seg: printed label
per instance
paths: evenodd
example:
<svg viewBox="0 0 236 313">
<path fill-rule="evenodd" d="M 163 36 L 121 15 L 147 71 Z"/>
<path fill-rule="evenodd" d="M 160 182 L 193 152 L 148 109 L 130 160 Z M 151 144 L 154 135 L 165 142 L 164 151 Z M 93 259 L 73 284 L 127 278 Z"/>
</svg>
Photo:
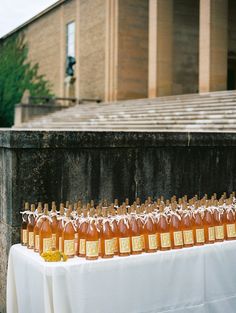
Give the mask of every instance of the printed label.
<svg viewBox="0 0 236 313">
<path fill-rule="evenodd" d="M 150 234 L 152 235 L 148 235 L 149 250 L 150 249 L 157 249 L 157 235 L 155 234 Z"/>
<path fill-rule="evenodd" d="M 98 244 L 98 252 L 100 256 L 101 254 L 101 240 L 99 237 Z"/>
<path fill-rule="evenodd" d="M 227 226 L 227 237 L 230 238 L 235 237 L 236 235 L 236 233 L 235 224 L 229 224 L 225 225 Z"/>
<path fill-rule="evenodd" d="M 196 229 L 196 242 L 199 243 L 203 243 L 205 242 L 205 238 L 204 229 Z"/>
<path fill-rule="evenodd" d="M 84 255 L 85 255 L 85 251 L 86 241 L 85 239 L 80 239 L 79 243 L 80 241 L 79 248 L 79 254 Z"/>
<path fill-rule="evenodd" d="M 131 238 L 132 242 L 132 249 L 135 253 L 135 251 L 139 252 L 137 251 L 142 251 L 142 241 L 141 236 L 134 236 Z"/>
<path fill-rule="evenodd" d="M 35 250 L 38 251 L 39 249 L 39 235 L 35 235 Z"/>
<path fill-rule="evenodd" d="M 22 240 L 23 244 L 27 244 L 27 230 L 24 230 L 23 228 L 22 233 Z"/>
<path fill-rule="evenodd" d="M 89 257 L 98 257 L 98 248 L 99 244 L 98 241 L 87 241 L 86 244 L 86 256 Z"/>
<path fill-rule="evenodd" d="M 33 232 L 29 232 L 29 241 L 28 246 L 31 248 L 35 247 L 34 246 L 34 233 Z"/>
<path fill-rule="evenodd" d="M 143 234 L 141 236 L 142 248 L 144 251 L 145 247 L 145 238 Z"/>
<path fill-rule="evenodd" d="M 119 238 L 115 237 L 113 239 L 114 253 L 117 253 L 118 251 L 118 239 Z"/>
<path fill-rule="evenodd" d="M 208 230 L 208 240 L 211 241 L 215 241 L 215 228 L 213 227 L 209 227 Z"/>
<path fill-rule="evenodd" d="M 73 239 L 71 240 L 64 240 L 64 253 L 68 256 L 73 256 L 75 253 L 75 240 Z"/>
<path fill-rule="evenodd" d="M 113 255 L 114 253 L 114 240 L 112 239 L 107 239 L 109 240 L 105 240 L 105 255 Z"/>
<path fill-rule="evenodd" d="M 62 237 L 59 237 L 59 252 L 62 252 Z"/>
<path fill-rule="evenodd" d="M 43 252 L 46 252 L 52 250 L 52 238 L 44 238 L 43 241 Z"/>
<path fill-rule="evenodd" d="M 56 234 L 52 234 L 52 249 L 54 249 L 55 251 L 56 247 Z"/>
<path fill-rule="evenodd" d="M 160 235 L 161 243 L 161 247 L 163 248 L 167 248 L 171 247 L 171 244 L 170 233 L 161 233 Z"/>
<path fill-rule="evenodd" d="M 215 226 L 215 238 L 219 240 L 225 239 L 224 238 L 224 226 L 222 225 L 218 226 Z"/>
<path fill-rule="evenodd" d="M 182 246 L 183 244 L 183 236 L 182 231 L 175 231 L 177 232 L 173 232 L 174 241 L 174 245 L 177 246 Z"/>
<path fill-rule="evenodd" d="M 193 231 L 191 230 L 184 230 L 183 233 L 184 244 L 188 244 L 186 245 L 192 244 L 194 243 L 193 236 Z"/>
<path fill-rule="evenodd" d="M 119 238 L 119 247 L 120 253 L 130 253 L 131 249 L 130 248 L 130 238 L 128 237 L 124 238 Z"/>
</svg>

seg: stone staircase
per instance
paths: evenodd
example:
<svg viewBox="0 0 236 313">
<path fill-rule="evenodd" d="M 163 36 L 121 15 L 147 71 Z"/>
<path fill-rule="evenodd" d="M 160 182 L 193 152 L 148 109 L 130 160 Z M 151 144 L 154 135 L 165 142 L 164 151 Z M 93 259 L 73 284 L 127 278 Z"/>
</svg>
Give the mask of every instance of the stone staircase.
<svg viewBox="0 0 236 313">
<path fill-rule="evenodd" d="M 129 100 L 110 103 L 90 103 L 80 104 L 73 107 L 56 112 L 21 125 L 14 128 L 53 129 L 63 129 L 67 130 L 71 129 L 81 131 L 150 131 L 161 132 L 165 131 L 182 132 L 231 132 L 236 130 L 236 90 L 234 91 L 224 91 L 199 94 L 193 94 L 163 97 L 148 99 Z"/>
</svg>

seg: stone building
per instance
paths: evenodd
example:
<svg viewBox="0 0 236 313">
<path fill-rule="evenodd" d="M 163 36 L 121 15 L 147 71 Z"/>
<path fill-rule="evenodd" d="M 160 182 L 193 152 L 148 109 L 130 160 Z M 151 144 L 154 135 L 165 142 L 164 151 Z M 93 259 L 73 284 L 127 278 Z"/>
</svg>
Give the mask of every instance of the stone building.
<svg viewBox="0 0 236 313">
<path fill-rule="evenodd" d="M 97 98 L 106 101 L 152 97 L 190 93 L 232 89 L 236 89 L 236 18 L 236 0 L 60 0 L 53 5 L 10 33 L 3 37 L 3 41 L 16 32 L 24 32 L 29 48 L 29 59 L 39 64 L 40 72 L 46 76 L 53 86 L 53 91 L 57 97 L 68 95 L 65 85 L 66 71 L 66 60 L 68 56 L 73 56 L 76 60 L 73 88 L 70 94 L 78 98 L 93 99 Z"/>
</svg>

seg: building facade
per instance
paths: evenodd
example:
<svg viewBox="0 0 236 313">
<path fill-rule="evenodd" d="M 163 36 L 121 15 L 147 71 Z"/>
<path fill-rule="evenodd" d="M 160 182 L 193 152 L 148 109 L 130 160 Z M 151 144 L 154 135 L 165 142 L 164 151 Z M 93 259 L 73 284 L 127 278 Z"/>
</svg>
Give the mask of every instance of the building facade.
<svg viewBox="0 0 236 313">
<path fill-rule="evenodd" d="M 104 101 L 153 97 L 220 90 L 236 89 L 236 0 L 60 0 L 2 39 L 7 40 L 15 31 L 24 32 L 29 48 L 29 60 L 39 64 L 40 73 L 45 75 L 52 84 L 54 94 L 59 97 L 68 95 L 66 70 L 69 56 L 75 58 L 74 74 L 69 95 L 82 99 L 100 99 Z"/>
</svg>

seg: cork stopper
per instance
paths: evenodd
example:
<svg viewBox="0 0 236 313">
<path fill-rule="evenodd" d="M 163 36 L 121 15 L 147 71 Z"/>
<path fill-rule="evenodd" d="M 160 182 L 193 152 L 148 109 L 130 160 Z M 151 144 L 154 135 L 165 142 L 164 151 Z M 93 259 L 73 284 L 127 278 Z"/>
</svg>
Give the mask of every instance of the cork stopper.
<svg viewBox="0 0 236 313">
<path fill-rule="evenodd" d="M 51 212 L 55 213 L 56 211 L 56 207 L 55 203 L 56 202 L 52 203 L 52 207 Z"/>
<path fill-rule="evenodd" d="M 90 203 L 91 208 L 94 208 L 94 200 L 91 200 Z"/>
<path fill-rule="evenodd" d="M 48 203 L 45 203 L 44 206 L 44 215 L 48 215 L 48 210 L 49 208 Z"/>
<path fill-rule="evenodd" d="M 56 206 L 56 202 L 54 201 L 52 201 L 51 206 L 51 207 Z"/>
<path fill-rule="evenodd" d="M 136 201 L 137 206 L 139 206 L 141 203 L 139 196 L 138 198 L 137 196 Z"/>
<path fill-rule="evenodd" d="M 119 206 L 119 202 L 118 199 L 115 199 L 114 202 L 114 206 L 118 207 Z"/>
<path fill-rule="evenodd" d="M 40 214 L 42 213 L 42 206 L 41 205 L 37 207 L 37 213 Z"/>
<path fill-rule="evenodd" d="M 125 201 L 125 205 L 128 206 L 129 206 L 129 198 L 126 198 Z"/>
<path fill-rule="evenodd" d="M 69 206 L 69 201 L 67 199 L 65 206 L 67 209 Z"/>
<path fill-rule="evenodd" d="M 30 206 L 29 207 L 29 202 L 25 202 L 25 211 L 28 211 Z"/>
<path fill-rule="evenodd" d="M 64 210 L 65 212 L 64 205 L 62 202 L 60 205 L 60 216 L 64 216 Z"/>
<path fill-rule="evenodd" d="M 35 204 L 31 204 L 31 212 L 35 212 Z"/>
</svg>

